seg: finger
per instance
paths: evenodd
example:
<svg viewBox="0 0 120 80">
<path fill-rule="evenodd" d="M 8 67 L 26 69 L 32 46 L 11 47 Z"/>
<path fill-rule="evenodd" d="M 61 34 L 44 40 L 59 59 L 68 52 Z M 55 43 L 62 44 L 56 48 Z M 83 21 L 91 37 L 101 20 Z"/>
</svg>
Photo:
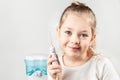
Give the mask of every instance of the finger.
<svg viewBox="0 0 120 80">
<path fill-rule="evenodd" d="M 48 58 L 52 58 L 52 55 L 50 54 L 49 53 Z"/>
<path fill-rule="evenodd" d="M 50 73 L 49 74 L 56 80 L 56 75 L 61 73 L 60 72 L 59 70 L 52 70 L 48 72 Z"/>
<path fill-rule="evenodd" d="M 56 61 L 56 58 L 54 57 L 52 58 L 48 58 L 47 63 L 47 65 L 51 65 L 52 63 L 52 62 Z"/>
<path fill-rule="evenodd" d="M 60 69 L 61 69 L 61 66 L 59 65 L 49 65 L 48 68 L 49 70 Z"/>
<path fill-rule="evenodd" d="M 49 54 L 47 60 L 47 65 L 51 64 L 52 63 L 51 60 L 52 56 L 53 55 Z"/>
<path fill-rule="evenodd" d="M 61 71 L 60 69 L 55 69 L 57 70 L 50 70 L 50 74 L 54 74 L 54 76 L 57 72 L 57 74 L 62 72 Z"/>
</svg>

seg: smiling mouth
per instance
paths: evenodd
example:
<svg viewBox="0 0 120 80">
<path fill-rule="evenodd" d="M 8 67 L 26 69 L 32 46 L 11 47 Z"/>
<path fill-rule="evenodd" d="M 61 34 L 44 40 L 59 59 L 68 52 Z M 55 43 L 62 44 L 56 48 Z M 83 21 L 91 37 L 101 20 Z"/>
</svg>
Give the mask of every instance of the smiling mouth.
<svg viewBox="0 0 120 80">
<path fill-rule="evenodd" d="M 80 50 L 80 47 L 69 47 L 70 50 L 75 51 Z"/>
</svg>

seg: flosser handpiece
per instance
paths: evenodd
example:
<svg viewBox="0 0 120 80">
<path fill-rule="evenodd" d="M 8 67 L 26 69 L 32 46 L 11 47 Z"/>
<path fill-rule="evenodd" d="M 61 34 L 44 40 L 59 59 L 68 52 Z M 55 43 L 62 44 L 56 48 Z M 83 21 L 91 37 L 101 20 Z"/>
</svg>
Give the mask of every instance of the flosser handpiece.
<svg viewBox="0 0 120 80">
<path fill-rule="evenodd" d="M 56 59 L 57 60 L 51 63 L 53 64 L 58 64 L 58 59 L 55 49 L 56 48 L 52 45 L 51 44 L 49 51 L 50 49 L 50 55 L 51 53 L 53 58 L 54 56 Z"/>
</svg>

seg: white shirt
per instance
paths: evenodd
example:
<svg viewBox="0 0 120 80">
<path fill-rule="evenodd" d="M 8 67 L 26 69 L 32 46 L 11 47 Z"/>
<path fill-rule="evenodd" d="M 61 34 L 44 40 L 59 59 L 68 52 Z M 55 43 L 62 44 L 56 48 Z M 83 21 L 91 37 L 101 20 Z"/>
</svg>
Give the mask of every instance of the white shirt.
<svg viewBox="0 0 120 80">
<path fill-rule="evenodd" d="M 94 56 L 88 61 L 84 64 L 80 66 L 74 67 L 68 67 L 63 64 L 62 55 L 59 59 L 60 63 L 62 67 L 62 80 L 120 80 L 119 76 L 115 70 L 112 64 L 109 59 L 101 55 L 96 55 Z M 50 77 L 49 74 L 48 76 Z M 50 80 L 52 79 L 47 79 Z"/>
</svg>

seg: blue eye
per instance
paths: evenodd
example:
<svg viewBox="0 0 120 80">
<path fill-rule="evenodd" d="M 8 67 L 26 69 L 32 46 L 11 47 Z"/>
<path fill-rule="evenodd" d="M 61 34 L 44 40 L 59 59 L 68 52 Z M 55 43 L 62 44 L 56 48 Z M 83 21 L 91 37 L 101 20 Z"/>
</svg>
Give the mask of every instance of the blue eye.
<svg viewBox="0 0 120 80">
<path fill-rule="evenodd" d="M 71 32 L 69 31 L 65 31 L 65 32 L 67 35 L 71 35 Z"/>
</svg>

